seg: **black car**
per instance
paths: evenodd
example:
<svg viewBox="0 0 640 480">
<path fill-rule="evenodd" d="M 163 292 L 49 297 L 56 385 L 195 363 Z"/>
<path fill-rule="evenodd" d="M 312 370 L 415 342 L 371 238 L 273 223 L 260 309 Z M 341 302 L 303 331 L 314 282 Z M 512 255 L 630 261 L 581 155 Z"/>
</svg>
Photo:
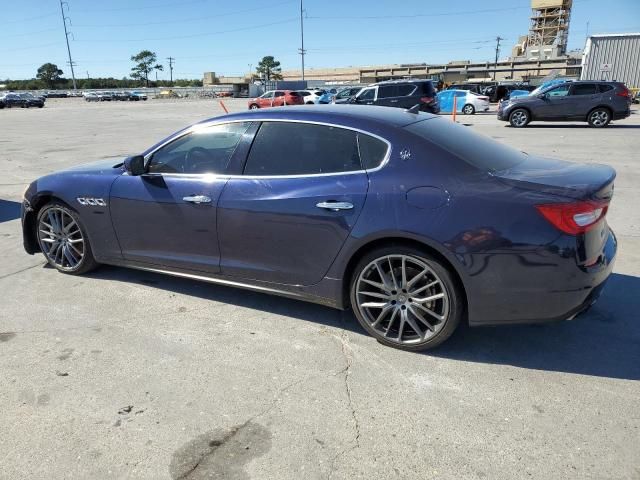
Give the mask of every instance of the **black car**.
<svg viewBox="0 0 640 480">
<path fill-rule="evenodd" d="M 0 100 L 2 103 L 2 108 L 6 107 L 9 108 L 15 107 L 28 108 L 28 102 L 17 93 L 8 93 L 1 97 L 0 96 Z"/>
<path fill-rule="evenodd" d="M 358 86 L 356 87 L 348 87 L 338 91 L 334 98 L 334 103 L 338 104 L 349 103 L 354 96 L 363 88 Z"/>
<path fill-rule="evenodd" d="M 26 102 L 26 108 L 33 107 L 43 108 L 45 102 L 42 97 L 35 96 L 30 93 L 22 93 L 18 95 Z"/>
<path fill-rule="evenodd" d="M 532 121 L 586 121 L 593 127 L 605 127 L 613 120 L 623 119 L 629 116 L 632 97 L 630 92 L 624 83 L 611 81 L 578 81 L 576 82 L 566 82 L 536 89 L 528 95 L 514 98 L 499 103 L 497 116 L 499 120 L 508 121 L 512 127 L 521 128 L 526 126 Z"/>
<path fill-rule="evenodd" d="M 437 114 L 440 110 L 440 106 L 438 101 L 433 83 L 429 80 L 398 80 L 394 81 L 386 81 L 373 84 L 363 88 L 349 103 L 357 104 L 387 106 L 407 109 L 419 105 L 420 111 Z"/>
</svg>

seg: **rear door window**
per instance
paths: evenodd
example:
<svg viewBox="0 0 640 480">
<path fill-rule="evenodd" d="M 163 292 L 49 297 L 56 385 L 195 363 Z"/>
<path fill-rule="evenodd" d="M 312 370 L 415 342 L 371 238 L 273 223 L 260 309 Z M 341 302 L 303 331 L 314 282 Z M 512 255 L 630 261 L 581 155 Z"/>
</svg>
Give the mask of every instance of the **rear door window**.
<svg viewBox="0 0 640 480">
<path fill-rule="evenodd" d="M 398 89 L 396 85 L 380 85 L 378 88 L 378 99 L 382 99 L 387 98 L 399 96 L 398 91 Z"/>
<path fill-rule="evenodd" d="M 577 84 L 572 86 L 571 95 L 575 96 L 584 95 L 591 95 L 599 93 L 597 87 L 595 84 Z"/>
<path fill-rule="evenodd" d="M 293 122 L 263 122 L 255 137 L 245 165 L 244 174 L 254 176 L 278 176 L 323 174 L 349 172 L 362 170 L 358 149 L 357 132 L 339 127 Z"/>
<path fill-rule="evenodd" d="M 275 93 L 275 97 L 279 97 L 284 96 L 284 92 L 282 91 L 276 91 Z"/>
</svg>

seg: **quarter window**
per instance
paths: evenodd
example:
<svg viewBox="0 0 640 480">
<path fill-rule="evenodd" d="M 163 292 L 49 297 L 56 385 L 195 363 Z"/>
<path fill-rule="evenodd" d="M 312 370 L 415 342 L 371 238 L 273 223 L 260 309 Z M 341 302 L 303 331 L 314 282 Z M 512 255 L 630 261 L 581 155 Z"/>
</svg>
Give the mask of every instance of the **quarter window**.
<svg viewBox="0 0 640 480">
<path fill-rule="evenodd" d="M 397 96 L 409 96 L 413 94 L 416 89 L 416 86 L 407 84 L 405 85 L 401 85 L 397 86 Z"/>
<path fill-rule="evenodd" d="M 599 87 L 600 92 L 603 93 L 612 90 L 614 87 L 612 85 L 606 84 L 600 84 Z"/>
<path fill-rule="evenodd" d="M 358 153 L 357 132 L 337 127 L 293 122 L 265 122 L 261 126 L 256 135 L 249 153 L 244 171 L 245 175 L 263 176 L 306 175 L 357 171 L 362 169 Z"/>
<path fill-rule="evenodd" d="M 149 173 L 176 173 L 199 174 L 210 173 L 215 174 L 224 173 L 235 150 L 243 135 L 250 127 L 251 122 L 239 122 L 212 126 L 188 134 L 181 137 L 156 151 L 149 162 L 148 169 Z"/>
<path fill-rule="evenodd" d="M 388 148 L 387 143 L 379 139 L 362 133 L 357 133 L 359 152 L 362 164 L 363 167 L 368 170 L 373 169 L 381 165 L 387 154 Z"/>
</svg>

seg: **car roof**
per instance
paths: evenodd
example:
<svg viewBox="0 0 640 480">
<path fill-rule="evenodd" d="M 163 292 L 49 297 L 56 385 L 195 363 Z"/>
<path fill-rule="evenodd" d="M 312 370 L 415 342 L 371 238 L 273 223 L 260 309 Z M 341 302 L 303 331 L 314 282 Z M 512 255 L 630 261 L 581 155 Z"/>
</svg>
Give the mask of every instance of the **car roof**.
<svg viewBox="0 0 640 480">
<path fill-rule="evenodd" d="M 348 105 L 301 105 L 299 106 L 289 106 L 271 109 L 245 111 L 208 119 L 200 123 L 228 121 L 254 121 L 287 120 L 337 124 L 347 126 L 357 126 L 353 123 L 365 125 L 384 127 L 386 126 L 401 127 L 420 121 L 432 118 L 438 118 L 437 115 L 426 113 L 411 113 L 407 110 L 398 108 L 378 106 Z"/>
<path fill-rule="evenodd" d="M 370 85 L 383 85 L 394 84 L 415 83 L 423 83 L 427 82 L 432 83 L 432 80 L 428 79 L 401 79 L 399 80 L 391 80 L 383 81 L 372 84 Z"/>
</svg>

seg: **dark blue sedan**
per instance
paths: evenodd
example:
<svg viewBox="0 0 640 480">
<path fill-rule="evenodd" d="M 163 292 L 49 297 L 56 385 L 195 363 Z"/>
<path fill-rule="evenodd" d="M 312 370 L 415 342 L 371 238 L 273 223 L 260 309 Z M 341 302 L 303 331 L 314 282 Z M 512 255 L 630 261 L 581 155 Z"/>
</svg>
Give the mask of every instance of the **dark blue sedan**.
<svg viewBox="0 0 640 480">
<path fill-rule="evenodd" d="M 51 265 L 63 273 L 83 274 L 102 263 L 147 270 L 292 297 L 342 309 L 351 307 L 362 326 L 382 343 L 408 350 L 421 350 L 441 344 L 463 320 L 473 326 L 571 319 L 594 303 L 611 272 L 616 251 L 616 240 L 605 219 L 612 195 L 615 170 L 605 165 L 583 165 L 527 155 L 437 116 L 398 109 L 342 105 L 320 109 L 306 106 L 239 113 L 207 120 L 180 131 L 138 155 L 121 162 L 104 161 L 45 176 L 32 183 L 25 193 L 22 218 L 26 252 L 42 252 Z"/>
</svg>

